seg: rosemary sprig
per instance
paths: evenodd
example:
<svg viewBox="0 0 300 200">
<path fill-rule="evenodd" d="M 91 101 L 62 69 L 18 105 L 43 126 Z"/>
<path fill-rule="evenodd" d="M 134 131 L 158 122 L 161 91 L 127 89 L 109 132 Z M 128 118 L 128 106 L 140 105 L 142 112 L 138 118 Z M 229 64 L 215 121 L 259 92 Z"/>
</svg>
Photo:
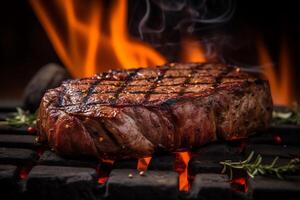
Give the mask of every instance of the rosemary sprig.
<svg viewBox="0 0 300 200">
<path fill-rule="evenodd" d="M 277 166 L 276 164 L 279 158 L 280 157 L 276 157 L 270 164 L 262 164 L 262 157 L 259 153 L 255 159 L 254 158 L 254 151 L 252 151 L 249 155 L 247 159 L 243 161 L 234 162 L 230 160 L 226 160 L 219 163 L 224 166 L 222 172 L 223 173 L 225 173 L 229 169 L 230 179 L 234 178 L 233 177 L 233 169 L 236 169 L 245 170 L 248 175 L 252 178 L 259 174 L 260 175 L 275 175 L 279 178 L 282 179 L 284 174 L 288 172 L 294 172 L 298 166 L 296 165 L 300 163 L 300 159 L 298 158 L 291 159 L 288 164 Z"/>
<path fill-rule="evenodd" d="M 283 112 L 277 111 L 273 111 L 272 117 L 273 115 L 273 121 L 278 124 L 293 124 L 300 125 L 300 106 L 297 104 L 296 103 L 290 111 Z"/>
<path fill-rule="evenodd" d="M 12 116 L 8 117 L 4 120 L 0 121 L 0 126 L 2 125 L 6 125 L 19 127 L 25 125 L 26 125 L 30 126 L 35 124 L 36 122 L 36 113 L 32 114 L 28 112 L 30 111 L 25 111 L 21 108 L 18 107 L 16 108 L 17 112 L 13 113 Z"/>
</svg>

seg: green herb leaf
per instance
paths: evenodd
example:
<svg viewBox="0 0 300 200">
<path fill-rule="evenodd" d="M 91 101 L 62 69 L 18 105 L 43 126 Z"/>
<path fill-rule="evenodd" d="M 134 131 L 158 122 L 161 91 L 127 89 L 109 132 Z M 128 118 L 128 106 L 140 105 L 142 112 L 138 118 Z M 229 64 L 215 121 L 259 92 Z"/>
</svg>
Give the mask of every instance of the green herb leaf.
<svg viewBox="0 0 300 200">
<path fill-rule="evenodd" d="M 287 119 L 291 117 L 292 117 L 293 113 L 294 112 L 286 112 L 288 113 L 283 112 L 279 112 L 273 111 L 273 118 L 276 118 Z"/>
<path fill-rule="evenodd" d="M 6 125 L 19 127 L 25 125 L 26 125 L 30 126 L 35 124 L 36 122 L 36 113 L 32 114 L 28 111 L 24 111 L 24 110 L 18 107 L 16 108 L 17 112 L 13 113 L 11 117 L 9 117 L 4 120 L 0 121 L 0 125 Z"/>
<path fill-rule="evenodd" d="M 274 123 L 277 124 L 291 124 L 300 125 L 300 107 L 297 103 L 291 110 L 292 111 L 281 112 L 277 111 L 273 111 L 272 115 Z"/>
<path fill-rule="evenodd" d="M 222 173 L 224 173 L 229 170 L 230 178 L 231 179 L 232 179 L 233 173 L 233 169 L 241 169 L 245 171 L 252 178 L 253 178 L 257 175 L 275 175 L 280 179 L 282 179 L 284 174 L 289 172 L 294 172 L 299 164 L 300 164 L 300 159 L 298 158 L 291 159 L 288 164 L 279 166 L 276 166 L 277 160 L 278 162 L 278 157 L 274 158 L 274 159 L 271 163 L 266 165 L 262 164 L 262 160 L 263 160 L 262 156 L 258 154 L 254 160 L 253 158 L 254 154 L 255 154 L 253 150 L 249 155 L 247 159 L 243 161 L 235 162 L 234 162 L 230 160 L 226 160 L 219 163 L 223 165 L 223 169 Z"/>
</svg>

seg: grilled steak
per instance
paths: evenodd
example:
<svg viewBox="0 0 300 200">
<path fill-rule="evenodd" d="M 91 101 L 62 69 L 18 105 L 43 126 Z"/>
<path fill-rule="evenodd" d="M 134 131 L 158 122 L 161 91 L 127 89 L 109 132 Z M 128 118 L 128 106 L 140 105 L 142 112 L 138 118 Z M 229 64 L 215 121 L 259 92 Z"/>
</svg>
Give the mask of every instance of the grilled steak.
<svg viewBox="0 0 300 200">
<path fill-rule="evenodd" d="M 246 137 L 258 130 L 266 128 L 270 122 L 272 109 L 272 101 L 268 82 L 251 76 L 238 68 L 212 63 L 203 63 L 173 64 L 151 68 L 144 68 L 125 70 L 113 70 L 87 78 L 66 81 L 59 87 L 47 91 L 42 100 L 39 108 L 38 123 L 40 141 L 47 141 L 52 148 L 59 153 L 66 155 L 88 155 L 112 159 L 147 156 L 158 150 L 174 151 L 186 148 L 196 147 L 218 139 L 229 140 Z"/>
</svg>

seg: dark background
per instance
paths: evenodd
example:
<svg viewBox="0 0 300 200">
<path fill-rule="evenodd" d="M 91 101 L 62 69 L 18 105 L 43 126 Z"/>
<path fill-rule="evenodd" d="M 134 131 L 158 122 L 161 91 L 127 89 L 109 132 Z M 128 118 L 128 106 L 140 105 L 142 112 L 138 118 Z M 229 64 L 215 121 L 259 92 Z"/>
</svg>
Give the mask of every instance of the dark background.
<svg viewBox="0 0 300 200">
<path fill-rule="evenodd" d="M 231 63 L 235 63 L 246 66 L 257 66 L 257 61 L 254 40 L 258 33 L 262 35 L 272 53 L 272 57 L 275 64 L 278 62 L 280 43 L 284 37 L 287 40 L 294 69 L 293 78 L 296 79 L 299 73 L 299 60 L 298 56 L 300 41 L 300 30 L 298 12 L 298 6 L 296 1 L 272 1 L 244 0 L 242 1 L 234 1 L 236 5 L 235 13 L 230 21 L 224 24 L 210 25 L 203 25 L 204 28 L 195 33 L 199 38 L 204 39 L 212 35 L 216 38 L 222 38 L 222 41 L 226 40 L 224 46 L 220 47 L 222 61 Z M 50 62 L 60 62 L 44 31 L 32 10 L 28 2 L 24 0 L 10 0 L 1 2 L 0 13 L 1 26 L 0 27 L 0 64 L 1 68 L 0 81 L 0 106 L 11 105 L 19 103 L 22 96 L 23 89 L 34 74 L 40 67 Z M 143 13 L 145 6 L 142 1 L 134 0 L 129 0 L 129 27 L 132 35 L 139 37 L 136 28 L 139 18 L 139 14 Z M 155 47 L 164 54 L 172 61 L 178 60 L 177 53 L 170 53 L 163 45 L 171 40 L 173 44 L 179 40 L 170 37 L 166 40 L 163 35 L 170 35 L 171 30 L 166 29 L 167 33 L 163 34 L 160 41 L 155 37 Z M 299 82 L 294 82 L 296 92 Z M 153 43 L 153 41 L 146 38 L 147 42 Z M 175 45 L 175 50 L 180 48 Z M 155 23 L 155 17 L 152 22 Z"/>
</svg>

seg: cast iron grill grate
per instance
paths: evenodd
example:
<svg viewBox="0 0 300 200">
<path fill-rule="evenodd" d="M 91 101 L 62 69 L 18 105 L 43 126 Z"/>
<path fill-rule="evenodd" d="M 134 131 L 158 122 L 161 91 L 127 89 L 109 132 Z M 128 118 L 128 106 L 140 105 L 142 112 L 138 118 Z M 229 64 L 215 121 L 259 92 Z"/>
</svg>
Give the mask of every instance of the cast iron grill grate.
<svg viewBox="0 0 300 200">
<path fill-rule="evenodd" d="M 237 173 L 232 182 L 228 181 L 228 175 L 220 173 L 223 167 L 218 162 L 228 159 L 243 160 L 253 150 L 263 156 L 266 162 L 270 162 L 276 156 L 280 156 L 279 163 L 287 163 L 289 159 L 300 156 L 300 128 L 295 126 L 273 126 L 267 133 L 256 135 L 246 140 L 227 143 L 216 143 L 204 146 L 191 152 L 191 158 L 188 164 L 188 172 L 191 186 L 188 192 L 179 191 L 179 176 L 175 169 L 176 159 L 176 154 L 154 155 L 149 164 L 146 172 L 141 175 L 137 169 L 137 160 L 123 160 L 112 163 L 99 161 L 91 158 L 64 158 L 37 143 L 34 135 L 29 135 L 25 129 L 19 128 L 0 128 L 0 180 L 1 196 L 11 199 L 117 199 L 181 199 L 185 200 L 200 199 L 247 199 L 252 200 L 267 199 L 281 199 L 285 198 L 292 199 L 300 195 L 300 172 L 299 168 L 293 175 L 283 180 L 271 177 L 258 176 L 254 179 L 249 178 L 243 173 Z"/>
</svg>

